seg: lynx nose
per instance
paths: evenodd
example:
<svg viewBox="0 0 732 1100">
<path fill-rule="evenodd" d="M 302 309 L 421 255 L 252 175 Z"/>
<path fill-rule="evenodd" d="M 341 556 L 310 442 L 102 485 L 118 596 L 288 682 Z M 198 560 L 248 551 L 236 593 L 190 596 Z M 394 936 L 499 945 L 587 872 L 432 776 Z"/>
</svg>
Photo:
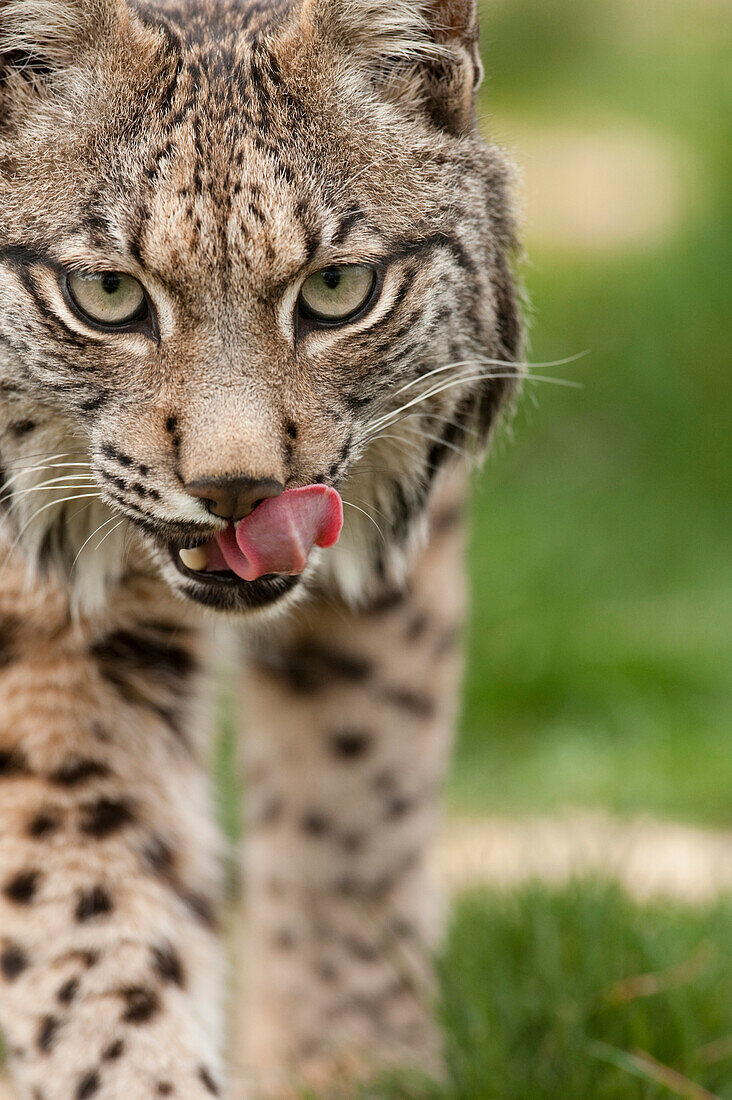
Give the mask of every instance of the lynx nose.
<svg viewBox="0 0 732 1100">
<path fill-rule="evenodd" d="M 221 518 L 228 519 L 235 523 L 249 515 L 261 501 L 278 496 L 283 492 L 284 486 L 278 481 L 272 478 L 231 477 L 219 476 L 218 477 L 200 478 L 186 483 L 185 488 L 189 494 L 202 500 L 211 514 Z"/>
</svg>

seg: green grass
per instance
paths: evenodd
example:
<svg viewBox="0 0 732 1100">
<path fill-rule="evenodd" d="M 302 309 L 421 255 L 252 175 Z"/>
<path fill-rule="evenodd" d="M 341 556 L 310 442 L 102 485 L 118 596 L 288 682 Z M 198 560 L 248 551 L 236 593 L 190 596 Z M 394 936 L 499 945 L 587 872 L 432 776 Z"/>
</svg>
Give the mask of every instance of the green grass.
<svg viewBox="0 0 732 1100">
<path fill-rule="evenodd" d="M 722 5 L 653 4 L 653 26 L 637 11 L 628 27 L 629 4 L 577 0 L 549 6 L 541 0 L 514 0 L 510 4 L 486 5 L 484 43 L 489 79 L 482 98 L 486 129 L 510 134 L 511 118 L 538 129 L 576 123 L 601 133 L 605 124 L 644 126 L 687 151 L 682 169 L 700 182 L 675 234 L 654 250 L 609 253 L 549 252 L 531 241 L 526 281 L 533 308 L 531 358 L 540 362 L 588 352 L 582 360 L 550 371 L 582 382 L 580 391 L 530 383 L 514 423 L 512 442 L 504 437 L 476 485 L 471 554 L 473 593 L 465 712 L 452 788 L 453 806 L 472 811 L 524 811 L 574 803 L 723 823 L 732 822 L 732 704 L 732 599 L 729 425 L 732 421 L 729 289 L 732 273 L 731 79 L 723 44 L 732 44 L 732 23 Z"/>
<path fill-rule="evenodd" d="M 732 1099 L 732 907 L 726 902 L 698 911 L 679 910 L 665 904 L 635 906 L 616 887 L 586 882 L 558 891 L 532 886 L 504 897 L 484 891 L 465 897 L 455 913 L 447 946 L 441 961 L 442 987 L 441 1013 L 447 1042 L 448 1084 L 440 1087 L 412 1080 L 386 1081 L 363 1091 L 363 1096 L 380 1100 L 657 1100 L 674 1095 L 702 1100 L 702 1094 L 668 1089 L 658 1083 L 659 1070 L 648 1062 L 634 1062 L 633 1053 L 640 1050 L 723 1100 Z M 649 974 L 653 977 L 639 983 L 633 979 Z"/>
</svg>

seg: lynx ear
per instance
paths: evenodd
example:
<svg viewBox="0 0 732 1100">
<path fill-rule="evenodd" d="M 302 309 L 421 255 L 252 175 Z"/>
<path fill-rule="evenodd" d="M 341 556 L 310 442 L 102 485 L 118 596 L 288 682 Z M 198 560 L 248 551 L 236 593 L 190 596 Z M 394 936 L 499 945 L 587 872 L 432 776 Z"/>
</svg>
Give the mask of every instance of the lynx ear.
<svg viewBox="0 0 732 1100">
<path fill-rule="evenodd" d="M 0 0 L 0 85 L 5 84 L 15 73 L 29 83 L 40 80 L 69 64 L 81 53 L 98 39 L 111 24 L 114 3 L 104 0 Z"/>
<path fill-rule="evenodd" d="M 374 81 L 386 91 L 412 97 L 419 92 L 435 122 L 451 131 L 460 132 L 470 127 L 473 117 L 473 97 L 483 75 L 478 48 L 478 25 L 476 0 L 303 0 L 303 21 L 312 34 L 328 39 L 333 45 L 349 51 L 356 62 L 369 68 Z"/>
</svg>

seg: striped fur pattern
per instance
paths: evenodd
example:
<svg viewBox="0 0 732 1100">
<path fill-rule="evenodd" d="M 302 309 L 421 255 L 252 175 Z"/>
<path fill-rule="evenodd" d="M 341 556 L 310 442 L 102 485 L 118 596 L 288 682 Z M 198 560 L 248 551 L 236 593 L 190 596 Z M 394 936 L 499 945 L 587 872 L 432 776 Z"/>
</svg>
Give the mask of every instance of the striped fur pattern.
<svg viewBox="0 0 732 1100">
<path fill-rule="evenodd" d="M 460 513 L 465 464 L 481 455 L 518 382 L 522 332 L 509 260 L 515 247 L 508 162 L 476 130 L 472 98 L 481 76 L 474 0 L 0 0 L 0 1018 L 20 1096 L 36 1100 L 136 1096 L 288 1096 L 297 1081 L 331 1089 L 387 1063 L 415 1062 L 439 1070 L 439 1044 L 430 1021 L 430 956 L 437 929 L 424 863 L 450 740 L 459 667 Z M 269 578 L 215 591 L 179 565 L 178 550 L 208 540 L 221 524 L 186 487 L 200 478 L 271 478 L 290 489 L 320 481 L 340 490 L 347 517 L 338 547 L 314 554 L 302 578 Z M 242 1014 L 228 1075 L 224 1064 L 217 841 L 209 810 L 207 683 L 223 627 L 202 608 L 238 615 L 248 639 L 242 694 L 248 800 Z M 367 263 L 376 271 L 372 306 L 342 327 L 298 324 L 295 304 L 305 278 L 330 264 Z M 152 303 L 150 323 L 107 332 L 84 321 L 69 302 L 66 275 L 111 270 L 136 277 Z"/>
</svg>

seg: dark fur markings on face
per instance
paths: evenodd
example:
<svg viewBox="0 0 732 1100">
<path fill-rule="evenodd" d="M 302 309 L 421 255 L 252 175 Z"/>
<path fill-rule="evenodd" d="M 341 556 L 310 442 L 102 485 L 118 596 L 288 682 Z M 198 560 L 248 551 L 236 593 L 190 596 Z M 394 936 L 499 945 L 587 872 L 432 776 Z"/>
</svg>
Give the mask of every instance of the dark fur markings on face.
<svg viewBox="0 0 732 1100">
<path fill-rule="evenodd" d="M 113 13 L 90 29 L 58 51 L 9 50 L 2 65 L 9 129 L 0 132 L 0 184 L 26 194 L 23 217 L 0 213 L 0 279 L 22 303 L 0 319 L 0 341 L 14 360 L 14 373 L 44 404 L 92 434 L 99 424 L 120 425 L 120 440 L 107 437 L 97 475 L 105 501 L 128 517 L 130 532 L 157 550 L 163 540 L 184 542 L 192 527 L 174 513 L 198 403 L 202 368 L 212 389 L 240 380 L 243 394 L 262 370 L 271 374 L 270 394 L 290 389 L 266 430 L 283 434 L 277 451 L 290 487 L 308 478 L 335 482 L 341 490 L 368 465 L 370 424 L 403 385 L 453 359 L 520 357 L 521 331 L 509 262 L 513 239 L 506 165 L 478 136 L 470 98 L 478 67 L 471 34 L 438 23 L 435 41 L 457 38 L 438 63 L 414 47 L 426 28 L 405 12 L 388 24 L 395 50 L 385 50 L 378 32 L 362 37 L 352 10 L 344 23 L 340 4 L 313 1 L 303 31 L 299 4 L 155 4 L 135 1 L 127 22 Z M 396 578 L 413 532 L 418 531 L 436 473 L 457 451 L 479 452 L 512 388 L 510 381 L 471 380 L 468 398 L 458 388 L 418 407 L 425 429 L 441 438 L 370 480 L 367 506 L 386 507 L 387 546 L 377 545 L 377 531 L 363 535 L 363 589 Z M 145 285 L 164 287 L 176 340 L 163 336 L 129 351 L 70 322 L 48 287 L 71 238 L 76 252 L 128 254 Z M 339 254 L 358 261 L 359 251 L 392 279 L 389 305 L 309 358 L 306 339 L 283 356 L 278 310 L 284 293 L 315 263 Z M 30 126 L 34 90 L 57 97 L 60 111 L 76 103 L 67 64 L 72 59 L 80 77 L 104 73 L 61 146 L 70 163 L 49 191 L 67 196 L 49 213 L 37 188 L 35 148 L 45 144 Z M 164 387 L 177 412 L 151 429 L 149 453 L 131 456 L 123 418 Z M 298 424 L 307 407 L 308 437 L 325 439 L 337 413 L 358 444 L 356 455 L 331 453 L 323 442 L 312 456 L 285 424 Z M 263 606 L 284 591 L 239 600 L 209 599 L 184 575 L 164 570 L 174 588 L 194 600 L 234 611 Z M 43 560 L 69 571 L 77 549 L 55 531 L 40 542 Z M 18 414 L 9 433 L 20 441 L 46 420 Z M 116 62 L 104 70 L 96 64 L 97 35 Z M 442 4 L 429 4 L 424 18 L 435 21 Z M 406 441 L 406 429 L 396 422 L 391 432 Z M 299 252 L 289 256 L 287 242 L 297 240 Z M 307 79 L 317 61 L 317 88 Z M 164 491 L 174 477 L 175 494 Z"/>
</svg>

